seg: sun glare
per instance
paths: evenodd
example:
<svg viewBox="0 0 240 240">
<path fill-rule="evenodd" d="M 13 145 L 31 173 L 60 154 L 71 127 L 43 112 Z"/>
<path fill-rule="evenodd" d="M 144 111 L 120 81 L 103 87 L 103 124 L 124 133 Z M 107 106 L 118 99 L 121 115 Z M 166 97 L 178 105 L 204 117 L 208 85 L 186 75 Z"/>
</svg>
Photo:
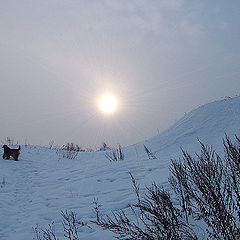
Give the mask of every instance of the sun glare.
<svg viewBox="0 0 240 240">
<path fill-rule="evenodd" d="M 106 114 L 110 114 L 114 113 L 117 109 L 118 104 L 117 100 L 114 96 L 107 94 L 105 95 L 103 95 L 100 99 L 98 103 L 100 110 Z"/>
</svg>

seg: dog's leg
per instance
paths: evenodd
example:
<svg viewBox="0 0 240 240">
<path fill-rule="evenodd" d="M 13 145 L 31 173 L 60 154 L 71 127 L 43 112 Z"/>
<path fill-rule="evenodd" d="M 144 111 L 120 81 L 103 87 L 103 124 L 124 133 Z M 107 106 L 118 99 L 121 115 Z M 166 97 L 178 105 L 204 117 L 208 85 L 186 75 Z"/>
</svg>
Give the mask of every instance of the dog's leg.
<svg viewBox="0 0 240 240">
<path fill-rule="evenodd" d="M 5 153 L 2 155 L 3 159 L 10 159 L 10 155 L 9 155 Z"/>
<path fill-rule="evenodd" d="M 15 161 L 18 161 L 18 154 L 13 154 L 15 155 L 12 155 Z"/>
<path fill-rule="evenodd" d="M 7 153 L 4 153 L 4 159 L 5 159 L 9 160 L 11 155 Z"/>
</svg>

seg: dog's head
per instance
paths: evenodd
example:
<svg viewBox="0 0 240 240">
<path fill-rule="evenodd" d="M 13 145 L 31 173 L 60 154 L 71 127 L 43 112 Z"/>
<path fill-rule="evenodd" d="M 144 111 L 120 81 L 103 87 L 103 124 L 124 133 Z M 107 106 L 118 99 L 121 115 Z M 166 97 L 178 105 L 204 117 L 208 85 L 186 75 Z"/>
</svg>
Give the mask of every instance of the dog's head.
<svg viewBox="0 0 240 240">
<path fill-rule="evenodd" d="M 7 149 L 8 149 L 8 146 L 7 145 L 3 145 L 2 148 Z"/>
</svg>

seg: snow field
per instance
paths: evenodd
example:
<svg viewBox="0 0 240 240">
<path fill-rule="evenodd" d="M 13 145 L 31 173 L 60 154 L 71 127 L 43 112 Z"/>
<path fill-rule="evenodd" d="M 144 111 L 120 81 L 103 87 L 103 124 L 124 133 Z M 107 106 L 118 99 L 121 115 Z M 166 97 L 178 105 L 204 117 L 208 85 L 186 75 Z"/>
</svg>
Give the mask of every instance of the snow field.
<svg viewBox="0 0 240 240">
<path fill-rule="evenodd" d="M 22 146 L 20 157 L 18 162 L 0 159 L 0 240 L 24 240 L 33 239 L 34 235 L 32 229 L 37 224 L 43 228 L 54 221 L 57 234 L 59 239 L 63 239 L 60 210 L 74 210 L 83 222 L 89 222 L 94 219 L 92 200 L 97 199 L 102 206 L 101 212 L 109 213 L 113 210 L 123 209 L 127 210 L 129 204 L 135 202 L 135 196 L 131 186 L 130 171 L 142 188 L 154 182 L 169 189 L 168 180 L 168 169 L 171 159 L 182 157 L 180 147 L 191 153 L 198 152 L 200 148 L 197 137 L 204 143 L 211 144 L 219 152 L 223 154 L 222 139 L 226 134 L 232 138 L 235 134 L 240 135 L 240 96 L 236 98 L 218 101 L 200 107 L 187 114 L 170 128 L 158 135 L 143 142 L 124 148 L 125 160 L 111 163 L 105 156 L 105 152 L 79 153 L 75 159 L 66 159 L 57 154 L 55 150 L 37 146 Z M 86 227 L 81 229 L 80 239 L 89 240 L 108 240 L 113 239 L 113 235 L 107 231 L 103 231 L 94 225 L 92 229 Z M 144 143 L 158 158 L 149 160 L 143 147 Z M 4 150 L 0 148 L 0 155 Z"/>
</svg>

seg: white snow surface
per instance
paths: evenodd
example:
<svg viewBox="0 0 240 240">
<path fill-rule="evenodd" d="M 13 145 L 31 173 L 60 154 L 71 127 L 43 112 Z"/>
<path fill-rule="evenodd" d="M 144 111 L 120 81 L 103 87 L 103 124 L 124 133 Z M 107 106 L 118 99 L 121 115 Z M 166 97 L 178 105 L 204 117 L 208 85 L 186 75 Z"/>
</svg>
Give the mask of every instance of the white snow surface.
<svg viewBox="0 0 240 240">
<path fill-rule="evenodd" d="M 171 127 L 157 136 L 142 142 L 124 148 L 125 159 L 123 161 L 111 162 L 105 157 L 105 152 L 79 153 L 75 159 L 68 159 L 56 154 L 56 150 L 37 146 L 22 146 L 19 161 L 0 159 L 0 240 L 23 240 L 36 239 L 32 229 L 37 223 L 42 229 L 54 221 L 56 233 L 59 239 L 63 239 L 63 232 L 61 223 L 62 219 L 60 215 L 61 210 L 74 210 L 81 220 L 88 223 L 95 218 L 92 202 L 96 198 L 102 206 L 102 212 L 109 213 L 113 210 L 127 209 L 130 204 L 136 201 L 131 182 L 130 171 L 142 187 L 142 192 L 145 186 L 155 182 L 159 185 L 169 189 L 168 178 L 170 160 L 181 158 L 181 147 L 191 153 L 198 152 L 200 148 L 197 138 L 204 142 L 213 146 L 219 153 L 223 153 L 222 140 L 226 134 L 233 139 L 235 134 L 240 135 L 240 97 L 218 101 L 204 105 L 188 113 Z M 85 227 L 81 228 L 79 235 L 81 240 L 107 240 L 114 239 L 113 234 L 108 231 L 104 231 L 92 224 L 92 229 Z M 145 144 L 158 158 L 149 160 L 143 146 Z M 2 147 L 0 153 L 4 153 Z"/>
</svg>

